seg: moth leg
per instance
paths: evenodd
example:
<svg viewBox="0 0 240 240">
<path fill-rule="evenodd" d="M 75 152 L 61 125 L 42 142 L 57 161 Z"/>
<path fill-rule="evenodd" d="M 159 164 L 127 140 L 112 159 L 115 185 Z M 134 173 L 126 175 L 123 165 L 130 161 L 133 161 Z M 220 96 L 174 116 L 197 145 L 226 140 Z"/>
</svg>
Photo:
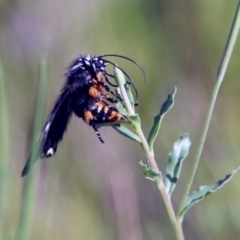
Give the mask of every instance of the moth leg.
<svg viewBox="0 0 240 240">
<path fill-rule="evenodd" d="M 94 130 L 99 139 L 103 144 L 104 142 L 95 124 L 93 125 L 92 126 L 92 127 Z"/>
</svg>

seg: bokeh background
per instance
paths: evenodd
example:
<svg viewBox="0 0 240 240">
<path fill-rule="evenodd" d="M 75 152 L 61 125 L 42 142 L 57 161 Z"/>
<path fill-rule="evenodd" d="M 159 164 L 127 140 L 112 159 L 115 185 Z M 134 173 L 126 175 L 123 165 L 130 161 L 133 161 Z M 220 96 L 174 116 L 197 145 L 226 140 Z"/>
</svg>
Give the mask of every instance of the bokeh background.
<svg viewBox="0 0 240 240">
<path fill-rule="evenodd" d="M 182 133 L 189 132 L 192 143 L 189 157 L 185 160 L 179 183 L 172 197 L 175 210 L 178 207 L 189 173 L 207 109 L 216 73 L 236 7 L 237 1 L 214 0 L 210 1 L 174 0 L 170 1 L 156 0 L 127 0 L 123 1 L 107 0 L 41 0 L 0 0 L 0 55 L 3 71 L 8 115 L 0 113 L 0 123 L 6 135 L 2 135 L 0 144 L 3 150 L 9 149 L 9 153 L 1 154 L 1 175 L 7 169 L 7 176 L 0 181 L 1 193 L 0 197 L 1 209 L 0 217 L 1 233 L 0 238 L 4 240 L 15 239 L 19 227 L 24 179 L 20 176 L 22 168 L 30 151 L 35 106 L 38 82 L 39 60 L 46 55 L 48 59 L 48 82 L 45 113 L 43 119 L 47 117 L 64 81 L 64 74 L 69 63 L 79 55 L 88 53 L 95 55 L 114 53 L 123 55 L 133 58 L 143 66 L 148 76 L 148 82 L 145 84 L 139 71 L 130 63 L 115 59 L 135 80 L 140 96 L 140 105 L 137 110 L 141 117 L 143 128 L 147 136 L 152 123 L 153 115 L 157 113 L 162 103 L 176 85 L 178 89 L 175 106 L 165 118 L 158 138 L 155 145 L 155 153 L 160 169 L 164 171 L 173 142 L 177 140 Z M 35 168 L 34 197 L 29 204 L 33 204 L 33 218 L 29 225 L 32 240 L 68 239 L 111 240 L 143 240 L 174 239 L 173 231 L 160 195 L 155 185 L 144 178 L 138 163 L 141 159 L 145 161 L 144 154 L 137 144 L 123 137 L 109 127 L 100 129 L 105 145 L 98 140 L 93 130 L 80 119 L 74 117 L 62 142 L 59 146 L 57 154 L 53 158 L 39 162 Z M 240 165 L 240 113 L 239 109 L 240 97 L 240 41 L 237 41 L 233 56 L 218 98 L 204 150 L 194 183 L 193 190 L 201 185 L 213 184 Z M 186 214 L 183 226 L 186 239 L 238 239 L 240 235 L 240 174 L 218 192 L 209 196 Z"/>
</svg>

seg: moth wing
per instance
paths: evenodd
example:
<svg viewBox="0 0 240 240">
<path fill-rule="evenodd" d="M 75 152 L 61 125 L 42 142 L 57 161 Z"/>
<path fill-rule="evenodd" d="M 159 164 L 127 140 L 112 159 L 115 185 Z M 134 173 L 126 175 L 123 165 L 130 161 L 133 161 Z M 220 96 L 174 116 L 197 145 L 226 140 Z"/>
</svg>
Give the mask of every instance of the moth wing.
<svg viewBox="0 0 240 240">
<path fill-rule="evenodd" d="M 22 176 L 26 176 L 34 166 L 38 158 L 46 158 L 50 157 L 54 155 L 57 149 L 58 143 L 62 140 L 64 133 L 67 129 L 68 124 L 72 114 L 71 101 L 71 87 L 65 87 L 62 92 L 59 96 L 54 106 L 54 107 L 49 116 L 42 131 L 41 135 L 38 141 L 36 148 L 34 148 L 29 157 L 22 171 Z M 38 157 L 35 159 L 31 159 L 33 155 Z"/>
</svg>

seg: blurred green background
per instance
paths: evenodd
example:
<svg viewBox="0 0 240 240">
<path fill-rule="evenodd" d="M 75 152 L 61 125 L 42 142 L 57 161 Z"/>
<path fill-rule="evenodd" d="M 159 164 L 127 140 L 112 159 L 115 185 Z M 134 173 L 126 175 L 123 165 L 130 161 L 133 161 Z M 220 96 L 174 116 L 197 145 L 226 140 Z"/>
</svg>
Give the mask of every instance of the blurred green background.
<svg viewBox="0 0 240 240">
<path fill-rule="evenodd" d="M 81 54 L 89 53 L 93 55 L 112 53 L 124 55 L 132 58 L 143 66 L 148 76 L 147 85 L 143 81 L 140 72 L 132 65 L 120 60 L 112 60 L 120 64 L 135 80 L 140 96 L 140 106 L 136 107 L 141 117 L 143 128 L 147 136 L 153 117 L 175 85 L 178 89 L 175 106 L 165 118 L 155 146 L 155 154 L 161 171 L 165 170 L 168 154 L 173 144 L 182 133 L 189 132 L 192 141 L 192 145 L 189 157 L 185 160 L 179 184 L 172 197 L 175 210 L 178 207 L 188 176 L 208 106 L 217 69 L 231 24 L 237 1 L 214 0 L 210 1 L 174 0 L 170 1 L 156 0 L 127 0 L 123 1 L 105 0 L 66 0 L 62 1 L 52 0 L 0 0 L 0 55 L 4 76 L 4 81 L 8 115 L 3 110 L 0 114 L 0 123 L 4 132 L 0 140 L 1 148 L 6 153 L 0 152 L 1 174 L 7 171 L 6 177 L 1 179 L 0 203 L 2 208 L 0 219 L 1 239 L 6 240 L 13 240 L 19 226 L 24 179 L 19 176 L 30 150 L 35 104 L 38 82 L 38 65 L 42 56 L 47 56 L 49 60 L 47 103 L 44 120 L 50 111 L 64 81 L 64 74 L 69 63 Z M 33 220 L 30 224 L 32 240 L 66 239 L 113 240 L 145 240 L 174 239 L 174 234 L 161 198 L 155 184 L 145 179 L 138 164 L 141 159 L 145 160 L 144 154 L 138 145 L 123 137 L 109 127 L 100 129 L 105 145 L 98 140 L 93 130 L 80 119 L 74 117 L 56 155 L 52 158 L 39 162 L 34 169 L 34 173 L 38 172 L 35 183 L 35 204 Z M 240 41 L 237 41 L 227 74 L 218 98 L 203 154 L 193 187 L 214 183 L 240 164 L 240 113 L 239 109 L 240 95 Z M 240 235 L 240 178 L 239 173 L 228 185 L 193 208 L 186 214 L 183 226 L 186 239 L 238 239 Z"/>
</svg>

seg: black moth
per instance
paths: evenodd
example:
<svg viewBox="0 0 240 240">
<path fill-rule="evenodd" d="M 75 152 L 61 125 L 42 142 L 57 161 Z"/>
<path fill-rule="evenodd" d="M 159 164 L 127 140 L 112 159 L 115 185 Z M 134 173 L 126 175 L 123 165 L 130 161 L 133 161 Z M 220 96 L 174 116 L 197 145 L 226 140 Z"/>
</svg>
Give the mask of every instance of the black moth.
<svg viewBox="0 0 240 240">
<path fill-rule="evenodd" d="M 109 104 L 122 100 L 111 91 L 110 87 L 119 87 L 115 84 L 111 83 L 109 79 L 114 78 L 114 75 L 107 72 L 106 68 L 108 64 L 110 64 L 120 69 L 124 73 L 127 78 L 127 83 L 132 85 L 136 94 L 136 100 L 138 96 L 136 88 L 132 80 L 125 71 L 112 62 L 104 58 L 109 57 L 117 57 L 126 59 L 137 65 L 143 73 L 146 81 L 146 76 L 144 71 L 141 66 L 131 59 L 120 55 L 108 54 L 110 55 L 95 56 L 93 57 L 89 55 L 78 57 L 70 66 L 66 74 L 66 81 L 56 102 L 43 128 L 40 138 L 39 137 L 37 152 L 38 158 L 43 159 L 53 156 L 56 152 L 58 144 L 62 139 L 65 131 L 66 131 L 68 123 L 73 113 L 83 120 L 93 128 L 101 142 L 104 143 L 97 129 L 97 124 L 114 123 L 120 120 L 124 120 L 127 121 L 127 117 L 123 115 L 114 107 Z M 31 159 L 31 155 L 30 155 L 22 171 L 22 176 L 26 176 L 36 163 L 37 159 Z M 135 103 L 137 104 L 137 99 Z"/>
</svg>

